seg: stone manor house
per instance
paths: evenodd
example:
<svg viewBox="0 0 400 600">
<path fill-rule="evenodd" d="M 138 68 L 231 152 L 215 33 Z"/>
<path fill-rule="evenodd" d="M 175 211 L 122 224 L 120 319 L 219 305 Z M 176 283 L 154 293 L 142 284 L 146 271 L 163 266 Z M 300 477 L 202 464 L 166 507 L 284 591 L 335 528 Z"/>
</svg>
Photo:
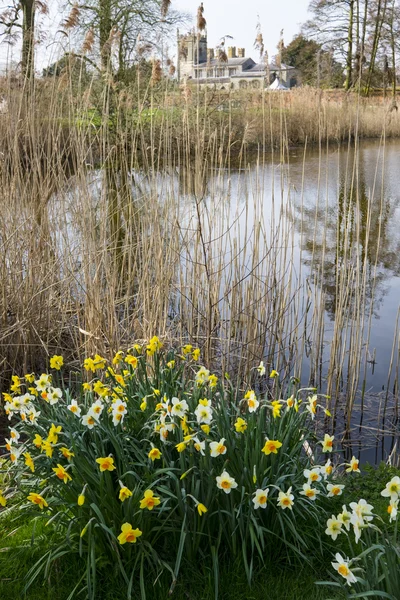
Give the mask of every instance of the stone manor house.
<svg viewBox="0 0 400 600">
<path fill-rule="evenodd" d="M 177 39 L 178 49 L 177 72 L 178 82 L 186 79 L 191 80 L 202 86 L 216 87 L 220 89 L 257 89 L 268 88 L 277 78 L 282 87 L 289 89 L 299 84 L 299 74 L 294 67 L 283 64 L 279 65 L 270 62 L 268 70 L 264 63 L 256 63 L 252 58 L 246 57 L 245 48 L 227 47 L 227 61 L 221 61 L 211 48 L 207 47 L 207 34 L 199 35 L 193 30 L 187 34 L 180 35 L 178 30 Z M 266 79 L 269 72 L 269 81 Z"/>
</svg>

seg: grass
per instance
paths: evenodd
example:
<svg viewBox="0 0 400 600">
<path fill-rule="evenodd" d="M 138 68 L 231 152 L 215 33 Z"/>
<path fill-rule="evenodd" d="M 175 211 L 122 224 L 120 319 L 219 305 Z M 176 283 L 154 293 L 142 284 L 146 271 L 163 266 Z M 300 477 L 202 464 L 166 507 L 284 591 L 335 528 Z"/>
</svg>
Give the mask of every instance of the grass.
<svg viewBox="0 0 400 600">
<path fill-rule="evenodd" d="M 3 514 L 0 520 L 0 597 L 4 600 L 13 600 L 17 598 L 32 600 L 66 600 L 74 588 L 82 568 L 81 559 L 75 555 L 58 560 L 46 580 L 37 580 L 25 597 L 23 591 L 24 585 L 23 578 L 46 547 L 50 547 L 53 540 L 47 536 L 44 524 L 34 526 L 29 519 L 21 524 L 21 515 L 17 516 L 18 530 L 15 530 L 16 523 L 11 520 L 18 515 L 10 513 L 6 518 Z M 340 600 L 343 596 L 329 592 L 313 583 L 318 579 L 327 577 L 323 571 L 314 572 L 308 568 L 291 570 L 272 563 L 258 573 L 251 588 L 247 585 L 245 575 L 241 569 L 233 565 L 229 568 L 223 567 L 220 574 L 220 600 L 264 600 L 267 593 L 269 600 L 326 600 L 331 597 Z M 170 582 L 161 580 L 155 587 L 149 582 L 147 593 L 152 600 L 163 600 L 169 597 L 179 600 L 214 600 L 214 589 L 211 572 L 203 572 L 201 563 L 194 565 L 184 565 L 182 575 L 172 595 L 169 595 Z M 126 596 L 123 592 L 119 593 L 120 583 L 118 578 L 108 567 L 100 581 L 101 595 L 97 595 L 99 600 L 125 600 Z M 37 547 L 30 545 L 34 528 Z"/>
</svg>

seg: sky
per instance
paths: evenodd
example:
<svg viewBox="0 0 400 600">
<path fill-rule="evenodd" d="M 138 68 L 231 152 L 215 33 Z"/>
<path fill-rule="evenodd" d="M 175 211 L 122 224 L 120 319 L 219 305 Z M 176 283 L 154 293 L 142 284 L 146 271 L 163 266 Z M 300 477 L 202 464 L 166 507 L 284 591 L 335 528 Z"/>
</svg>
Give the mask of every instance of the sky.
<svg viewBox="0 0 400 600">
<path fill-rule="evenodd" d="M 226 41 L 226 46 L 244 47 L 246 51 L 246 56 L 252 56 L 256 61 L 259 57 L 258 52 L 253 48 L 256 35 L 256 28 L 258 17 L 260 21 L 265 45 L 270 57 L 276 54 L 280 31 L 284 30 L 284 39 L 286 46 L 299 31 L 301 26 L 309 17 L 307 10 L 310 0 L 203 0 L 204 8 L 203 15 L 207 22 L 208 47 L 214 47 L 219 43 L 221 36 L 230 35 L 235 39 Z M 172 7 L 193 14 L 193 26 L 196 22 L 197 7 L 201 4 L 199 0 L 172 0 Z"/>
<path fill-rule="evenodd" d="M 215 47 L 223 36 L 230 35 L 235 39 L 226 41 L 226 46 L 244 47 L 246 51 L 246 56 L 252 56 L 257 62 L 259 58 L 258 52 L 254 48 L 254 41 L 256 34 L 256 26 L 259 17 L 265 45 L 270 57 L 276 54 L 280 31 L 284 29 L 284 40 L 287 45 L 299 31 L 301 24 L 305 22 L 309 16 L 307 10 L 310 0 L 203 0 L 204 8 L 204 16 L 207 22 L 208 47 Z M 36 70 L 40 71 L 45 66 L 56 60 L 62 49 L 60 42 L 65 40 L 57 32 L 66 4 L 65 0 L 49 0 L 50 10 L 48 15 L 45 19 L 43 30 L 47 31 L 47 39 L 37 46 L 36 59 Z M 171 0 L 171 7 L 192 15 L 191 23 L 185 28 L 181 28 L 181 34 L 191 26 L 195 26 L 197 9 L 201 0 Z M 20 57 L 20 43 L 13 47 L 0 42 L 0 71 L 5 68 L 7 58 L 19 63 Z M 175 48 L 170 47 L 170 57 L 176 54 Z"/>
</svg>

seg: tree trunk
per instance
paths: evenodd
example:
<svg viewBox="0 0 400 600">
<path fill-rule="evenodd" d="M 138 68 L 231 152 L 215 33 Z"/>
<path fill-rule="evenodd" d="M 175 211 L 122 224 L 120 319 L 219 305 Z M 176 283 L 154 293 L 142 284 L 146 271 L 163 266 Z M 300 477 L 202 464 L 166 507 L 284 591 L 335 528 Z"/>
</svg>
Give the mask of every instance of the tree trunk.
<svg viewBox="0 0 400 600">
<path fill-rule="evenodd" d="M 396 75 L 396 43 L 394 31 L 394 22 L 396 6 L 395 5 L 395 0 L 393 0 L 392 7 L 392 11 L 390 23 L 390 36 L 391 42 L 392 64 L 392 89 L 393 105 L 397 110 L 396 103 L 396 90 L 397 86 Z"/>
<path fill-rule="evenodd" d="M 348 43 L 346 63 L 346 71 L 345 90 L 348 91 L 352 84 L 352 72 L 353 50 L 353 36 L 354 14 L 354 4 L 355 0 L 350 0 L 349 9 L 348 39 Z"/>
<path fill-rule="evenodd" d="M 360 83 L 360 88 L 362 84 L 363 69 L 365 60 L 365 44 L 367 27 L 368 7 L 368 0 L 365 0 L 364 8 L 364 12 L 362 32 L 361 37 L 360 60 L 360 71 L 359 75 Z"/>
<path fill-rule="evenodd" d="M 382 27 L 385 16 L 387 4 L 387 0 L 384 0 L 383 11 L 382 8 L 382 0 L 379 0 L 378 1 L 375 28 L 374 33 L 371 56 L 366 85 L 365 91 L 366 95 L 369 95 L 371 88 L 372 78 L 375 66 L 376 58 L 378 50 Z"/>
<path fill-rule="evenodd" d="M 23 11 L 22 38 L 22 57 L 21 62 L 23 75 L 26 79 L 31 80 L 34 74 L 34 38 L 35 16 L 35 4 L 34 0 L 22 0 L 21 4 Z"/>
<path fill-rule="evenodd" d="M 111 7 L 111 0 L 100 0 L 99 5 L 99 34 L 100 42 L 101 64 L 103 70 L 108 70 L 111 51 L 109 40 L 112 28 Z"/>
</svg>

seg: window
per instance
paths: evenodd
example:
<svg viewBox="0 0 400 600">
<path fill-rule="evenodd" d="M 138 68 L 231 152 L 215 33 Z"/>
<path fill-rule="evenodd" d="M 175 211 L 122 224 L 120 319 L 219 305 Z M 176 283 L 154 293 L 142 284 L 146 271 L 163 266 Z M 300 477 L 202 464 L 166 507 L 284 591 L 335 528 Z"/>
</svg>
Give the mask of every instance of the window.
<svg viewBox="0 0 400 600">
<path fill-rule="evenodd" d="M 219 77 L 223 77 L 225 74 L 225 69 L 223 68 L 217 68 L 216 71 L 216 76 Z"/>
<path fill-rule="evenodd" d="M 259 80 L 255 80 L 251 82 L 251 87 L 255 89 L 259 89 L 260 87 L 260 82 Z"/>
<path fill-rule="evenodd" d="M 240 80 L 239 83 L 239 88 L 242 89 L 246 89 L 248 86 L 248 82 L 245 80 Z"/>
<path fill-rule="evenodd" d="M 229 68 L 229 76 L 232 76 L 236 74 L 237 73 L 237 69 L 235 68 Z"/>
<path fill-rule="evenodd" d="M 207 78 L 212 78 L 214 76 L 214 72 L 213 69 L 207 69 Z"/>
</svg>

